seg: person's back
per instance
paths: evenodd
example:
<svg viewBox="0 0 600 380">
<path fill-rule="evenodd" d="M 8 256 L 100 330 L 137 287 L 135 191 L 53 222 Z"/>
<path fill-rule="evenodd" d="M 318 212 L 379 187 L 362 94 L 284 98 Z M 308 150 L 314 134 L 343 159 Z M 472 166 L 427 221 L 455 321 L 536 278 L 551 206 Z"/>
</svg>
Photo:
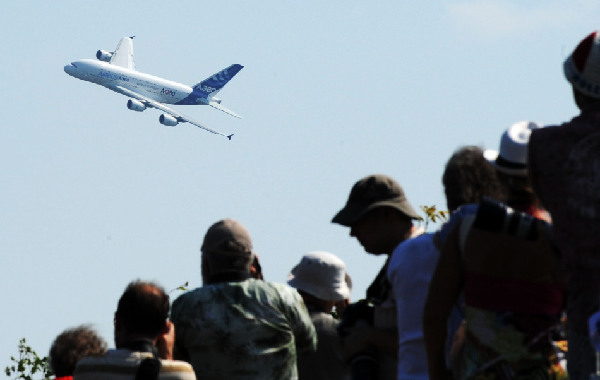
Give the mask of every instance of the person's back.
<svg viewBox="0 0 600 380">
<path fill-rule="evenodd" d="M 181 296 L 174 302 L 171 318 L 175 322 L 177 334 L 176 346 L 185 348 L 187 358 L 196 370 L 198 379 L 290 379 L 297 376 L 296 365 L 296 346 L 306 349 L 312 347 L 314 340 L 314 330 L 302 300 L 296 291 L 286 285 L 266 282 L 261 280 L 249 279 L 244 281 L 209 284 Z"/>
<path fill-rule="evenodd" d="M 575 102 L 582 113 L 569 122 L 558 126 L 546 127 L 532 134 L 529 149 L 530 175 L 535 190 L 544 206 L 551 214 L 558 244 L 563 254 L 566 268 L 566 280 L 569 293 L 567 305 L 569 359 L 568 368 L 571 379 L 587 379 L 591 373 L 596 373 L 594 349 L 589 342 L 587 324 L 588 318 L 599 308 L 600 290 L 600 199 L 600 32 L 596 31 L 583 39 L 564 63 L 564 74 L 571 84 Z"/>
<path fill-rule="evenodd" d="M 298 362 L 299 380 L 305 379 L 309 380 L 326 379 L 330 380 L 341 379 L 349 379 L 349 368 L 342 355 L 339 335 L 337 331 L 338 321 L 331 314 L 321 311 L 308 309 L 317 334 L 318 340 L 317 351 L 298 356 Z"/>
<path fill-rule="evenodd" d="M 426 303 L 424 323 L 430 375 L 434 380 L 447 376 L 442 343 L 446 336 L 445 321 L 453 305 L 451 301 L 464 294 L 465 321 L 451 352 L 453 377 L 459 379 L 483 378 L 492 379 L 515 378 L 558 378 L 565 373 L 555 360 L 552 341 L 554 329 L 558 327 L 564 304 L 564 289 L 559 257 L 548 223 L 537 217 L 546 215 L 540 209 L 527 181 L 527 149 L 531 132 L 541 128 L 534 122 L 519 122 L 510 126 L 502 135 L 499 152 L 487 156 L 496 168 L 507 190 L 506 201 L 510 208 L 496 200 L 486 199 L 477 205 L 470 205 L 458 211 L 458 218 L 451 218 L 448 230 L 441 229 L 445 240 L 431 285 Z"/>
<path fill-rule="evenodd" d="M 296 353 L 316 349 L 316 334 L 305 306 L 297 291 L 286 285 L 250 278 L 250 265 L 254 257 L 249 233 L 240 223 L 230 219 L 225 219 L 212 225 L 206 233 L 201 249 L 203 286 L 178 297 L 173 304 L 171 318 L 176 327 L 175 356 L 191 363 L 198 379 L 292 379 L 297 377 Z"/>
<path fill-rule="evenodd" d="M 84 358 L 77 363 L 74 374 L 74 380 L 195 380 L 195 375 L 191 365 L 182 361 L 172 360 L 174 335 L 173 324 L 167 320 L 170 308 L 169 297 L 160 285 L 150 282 L 143 282 L 138 280 L 129 284 L 120 298 L 117 307 L 114 318 L 114 334 L 116 349 L 109 350 L 104 356 Z"/>
<path fill-rule="evenodd" d="M 583 252 L 590 254 L 597 252 L 600 245 L 600 235 L 596 233 L 600 227 L 600 111 L 596 112 L 587 112 L 560 126 L 546 127 L 536 132 L 532 137 L 530 152 L 532 158 L 531 171 L 536 190 L 545 207 L 551 213 L 554 227 L 559 238 L 558 242 L 564 252 Z M 597 255 L 581 259 L 598 261 Z"/>
<path fill-rule="evenodd" d="M 74 378 L 76 380 L 136 380 L 140 379 L 151 380 L 153 375 L 137 375 L 143 362 L 148 363 L 149 371 L 153 372 L 158 369 L 156 380 L 195 380 L 194 372 L 188 363 L 182 361 L 162 359 L 156 359 L 152 352 L 133 351 L 128 349 L 118 349 L 114 350 L 109 350 L 106 355 L 99 357 L 87 357 L 79 361 L 76 370 Z"/>
<path fill-rule="evenodd" d="M 564 287 L 561 268 L 560 256 L 553 242 L 550 225 L 543 221 L 523 213 L 514 212 L 500 203 L 485 199 L 480 205 L 476 215 L 467 217 L 460 227 L 458 244 L 464 264 L 464 286 L 466 309 L 466 340 L 461 352 L 459 378 L 468 378 L 484 373 L 491 378 L 501 378 L 501 373 L 533 377 L 537 374 L 553 377 L 559 375 L 558 368 L 552 368 L 552 358 L 554 351 L 551 341 L 560 326 L 560 319 L 564 304 Z"/>
</svg>

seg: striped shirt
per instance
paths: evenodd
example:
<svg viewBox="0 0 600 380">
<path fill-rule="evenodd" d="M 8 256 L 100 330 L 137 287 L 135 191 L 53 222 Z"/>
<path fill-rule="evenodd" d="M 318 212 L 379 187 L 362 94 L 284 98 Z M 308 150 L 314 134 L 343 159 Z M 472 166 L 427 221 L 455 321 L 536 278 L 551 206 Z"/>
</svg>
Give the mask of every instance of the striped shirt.
<svg viewBox="0 0 600 380">
<path fill-rule="evenodd" d="M 136 352 L 125 349 L 117 349 L 115 350 L 109 350 L 106 355 L 99 357 L 90 357 L 84 358 L 78 362 L 74 375 L 74 380 L 134 380 L 139 364 L 145 359 L 154 357 L 151 353 L 143 352 Z M 193 370 L 190 364 L 182 361 L 168 360 L 161 360 L 161 367 L 158 378 L 160 380 L 195 380 L 196 378 Z"/>
</svg>

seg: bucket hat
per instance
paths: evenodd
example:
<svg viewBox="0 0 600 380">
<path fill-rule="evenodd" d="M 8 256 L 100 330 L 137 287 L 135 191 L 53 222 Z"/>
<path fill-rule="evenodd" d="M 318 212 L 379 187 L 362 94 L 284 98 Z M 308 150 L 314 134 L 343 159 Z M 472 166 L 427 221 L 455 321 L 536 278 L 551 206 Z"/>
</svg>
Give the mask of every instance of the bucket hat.
<svg viewBox="0 0 600 380">
<path fill-rule="evenodd" d="M 396 209 L 412 219 L 422 219 L 410 204 L 407 199 L 401 186 L 395 180 L 388 176 L 379 174 L 377 175 L 370 175 L 358 181 L 352 188 L 346 204 L 333 218 L 332 222 L 349 227 L 361 218 L 367 212 L 377 207 L 388 206 Z"/>
<path fill-rule="evenodd" d="M 332 253 L 320 251 L 312 251 L 303 256 L 299 264 L 294 267 L 288 277 L 288 284 L 293 287 L 320 299 L 333 302 L 350 298 L 350 290 L 351 282 L 350 278 L 346 273 L 344 262 L 338 257 Z"/>
</svg>

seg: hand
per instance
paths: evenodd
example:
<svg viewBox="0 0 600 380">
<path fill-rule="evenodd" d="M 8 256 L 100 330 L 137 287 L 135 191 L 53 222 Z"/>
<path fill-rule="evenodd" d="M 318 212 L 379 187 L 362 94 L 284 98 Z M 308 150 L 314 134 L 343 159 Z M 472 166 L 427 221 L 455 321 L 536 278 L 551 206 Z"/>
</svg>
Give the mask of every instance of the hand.
<svg viewBox="0 0 600 380">
<path fill-rule="evenodd" d="M 461 324 L 455 333 L 453 338 L 449 355 L 450 355 L 450 362 L 453 363 L 460 361 L 460 356 L 466 340 L 466 322 L 463 320 Z"/>
<path fill-rule="evenodd" d="M 251 263 L 250 270 L 250 274 L 251 278 L 259 279 L 261 280 L 265 279 L 263 277 L 262 268 L 259 261 L 258 255 L 255 254 L 253 262 Z"/>
<path fill-rule="evenodd" d="M 155 344 L 159 352 L 160 359 L 164 359 L 173 360 L 173 351 L 175 339 L 175 326 L 171 321 L 167 321 L 164 329 L 162 333 L 155 339 Z"/>
<path fill-rule="evenodd" d="M 335 311 L 338 316 L 338 318 L 341 317 L 341 316 L 346 308 L 350 303 L 350 299 L 348 298 L 349 299 L 345 299 L 335 302 Z"/>
</svg>

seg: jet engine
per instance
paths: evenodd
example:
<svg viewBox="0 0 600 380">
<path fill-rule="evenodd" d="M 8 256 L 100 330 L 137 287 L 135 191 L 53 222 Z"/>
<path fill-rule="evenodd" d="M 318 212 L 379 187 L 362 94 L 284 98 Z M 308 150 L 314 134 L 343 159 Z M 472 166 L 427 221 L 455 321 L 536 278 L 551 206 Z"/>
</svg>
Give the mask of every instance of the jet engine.
<svg viewBox="0 0 600 380">
<path fill-rule="evenodd" d="M 146 109 L 146 105 L 139 101 L 134 99 L 129 99 L 127 103 L 127 108 L 134 111 L 141 112 L 145 110 Z"/>
<path fill-rule="evenodd" d="M 159 116 L 159 122 L 164 125 L 173 127 L 177 125 L 178 124 L 178 120 L 174 117 L 170 115 L 164 113 Z"/>
<path fill-rule="evenodd" d="M 97 59 L 101 61 L 108 62 L 109 62 L 113 55 L 113 53 L 102 50 L 98 50 L 96 54 Z"/>
</svg>

